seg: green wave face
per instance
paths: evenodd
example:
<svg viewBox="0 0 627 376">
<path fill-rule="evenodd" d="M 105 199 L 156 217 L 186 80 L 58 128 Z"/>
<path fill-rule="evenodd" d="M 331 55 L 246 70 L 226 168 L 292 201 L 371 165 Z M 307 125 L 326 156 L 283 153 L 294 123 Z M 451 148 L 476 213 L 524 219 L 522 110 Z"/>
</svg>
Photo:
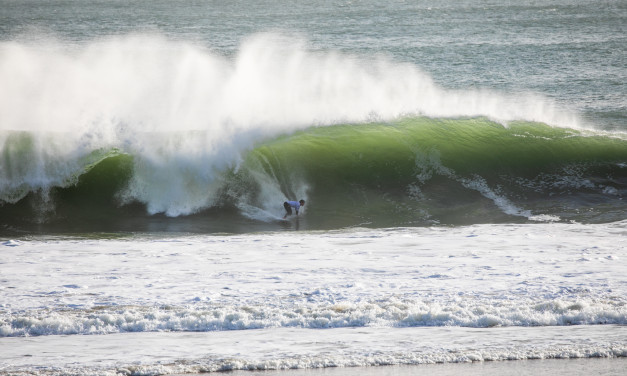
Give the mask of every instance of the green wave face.
<svg viewBox="0 0 627 376">
<path fill-rule="evenodd" d="M 207 195 L 212 197 L 204 208 L 191 215 L 169 218 L 161 214 L 150 215 L 149 201 L 127 200 L 125 192 L 147 162 L 144 157 L 116 149 L 99 149 L 70 158 L 49 161 L 42 167 L 51 183 L 45 190 L 18 186 L 0 208 L 0 221 L 5 229 L 32 223 L 45 227 L 82 228 L 139 231 L 197 231 L 201 232 L 275 230 L 283 213 L 282 202 L 287 199 L 305 199 L 307 203 L 299 220 L 302 229 L 330 229 L 351 226 L 391 227 L 442 224 L 452 225 L 541 221 L 578 221 L 588 223 L 624 220 L 627 216 L 627 141 L 614 135 L 602 135 L 528 122 L 517 122 L 504 126 L 482 118 L 460 119 L 407 118 L 396 122 L 315 127 L 260 143 L 243 155 L 239 164 L 221 171 L 213 171 L 207 187 Z M 37 142 L 46 142 L 21 134 L 3 149 L 3 172 L 7 178 L 25 176 Z M 170 184 L 167 172 L 176 170 L 177 162 L 188 168 L 190 195 L 202 194 L 193 173 L 205 163 L 181 149 L 181 155 L 174 155 L 173 160 L 161 159 L 163 170 L 156 163 L 150 166 L 150 173 L 161 173 L 165 192 Z M 160 135 L 167 141 L 187 135 Z"/>
<path fill-rule="evenodd" d="M 280 183 L 281 190 L 289 195 L 298 189 L 298 184 L 307 184 L 310 204 L 306 214 L 327 227 L 362 224 L 377 226 L 419 225 L 432 223 L 463 224 L 467 223 L 562 219 L 597 221 L 625 219 L 625 207 L 621 200 L 627 191 L 627 142 L 621 139 L 595 135 L 528 122 L 513 123 L 505 127 L 485 119 L 437 120 L 418 118 L 389 124 L 348 125 L 314 128 L 261 145 L 249 154 L 246 162 L 250 169 L 260 169 Z M 581 210 L 588 210 L 587 215 L 578 215 Z"/>
</svg>

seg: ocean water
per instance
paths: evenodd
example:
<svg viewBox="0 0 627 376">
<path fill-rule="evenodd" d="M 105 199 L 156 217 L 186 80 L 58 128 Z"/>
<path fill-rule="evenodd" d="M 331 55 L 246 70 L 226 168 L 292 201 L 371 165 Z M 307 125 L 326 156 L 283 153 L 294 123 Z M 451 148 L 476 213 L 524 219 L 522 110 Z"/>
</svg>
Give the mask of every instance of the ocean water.
<svg viewBox="0 0 627 376">
<path fill-rule="evenodd" d="M 0 374 L 175 374 L 235 370 L 346 367 L 565 358 L 625 358 L 627 354 L 626 246 L 627 230 L 627 5 L 621 1 L 357 1 L 0 1 Z M 306 199 L 301 215 L 282 220 L 284 200 Z"/>
</svg>

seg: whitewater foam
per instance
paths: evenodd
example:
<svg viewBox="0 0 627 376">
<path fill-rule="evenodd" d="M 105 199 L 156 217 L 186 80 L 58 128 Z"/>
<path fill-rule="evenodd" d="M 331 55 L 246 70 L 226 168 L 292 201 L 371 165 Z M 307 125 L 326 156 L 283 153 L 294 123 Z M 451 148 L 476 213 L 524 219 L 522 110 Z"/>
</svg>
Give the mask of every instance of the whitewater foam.
<svg viewBox="0 0 627 376">
<path fill-rule="evenodd" d="M 143 331 L 215 331 L 283 327 L 298 328 L 390 327 L 436 326 L 484 327 L 627 324 L 627 314 L 621 279 L 625 248 L 618 239 L 623 237 L 624 222 L 606 225 L 549 224 L 520 226 L 508 225 L 475 226 L 455 229 L 429 228 L 304 233 L 297 237 L 291 233 L 181 237 L 173 239 L 83 240 L 20 240 L 19 247 L 8 241 L 1 254 L 3 265 L 3 293 L 0 297 L 0 336 L 103 334 Z M 46 262 L 28 262 L 42 258 Z"/>
<path fill-rule="evenodd" d="M 3 319 L 4 323 L 0 327 L 0 337 L 52 335 L 85 335 L 139 332 L 172 331 L 209 331 L 242 330 L 268 328 L 292 328 L 325 329 L 355 327 L 420 327 L 449 326 L 479 328 L 519 326 L 546 326 L 627 324 L 627 315 L 622 307 L 624 303 L 585 298 L 549 300 L 535 299 L 508 301 L 502 297 L 495 299 L 485 299 L 463 296 L 440 301 L 425 301 L 418 299 L 385 298 L 354 303 L 349 301 L 334 303 L 331 297 L 324 295 L 309 297 L 290 297 L 296 304 L 269 302 L 269 307 L 256 305 L 226 306 L 202 303 L 202 298 L 192 299 L 193 308 L 158 307 L 153 308 L 96 306 L 92 309 L 79 305 L 72 305 L 73 312 L 52 312 L 45 316 L 16 315 Z M 431 278 L 451 278 L 444 276 L 435 276 Z M 62 292 L 49 292 L 55 296 Z M 89 288 L 81 286 L 69 288 Z"/>
<path fill-rule="evenodd" d="M 0 370 L 0 374 L 20 375 L 24 374 L 67 375 L 107 375 L 130 374 L 152 375 L 217 372 L 240 370 L 253 371 L 326 368 L 331 367 L 356 367 L 480 362 L 535 359 L 613 358 L 627 356 L 623 326 L 589 327 L 573 326 L 569 327 L 517 328 L 501 328 L 486 330 L 459 328 L 374 328 L 319 330 L 297 329 L 274 329 L 246 331 L 227 331 L 218 336 L 206 333 L 131 333 L 120 335 L 99 336 L 96 341 L 92 336 L 10 338 L 0 341 L 0 349 L 10 364 Z M 369 370 L 362 368 L 357 370 L 343 369 L 339 373 L 362 374 Z M 380 370 L 382 375 L 389 371 L 396 373 L 396 368 Z"/>
</svg>

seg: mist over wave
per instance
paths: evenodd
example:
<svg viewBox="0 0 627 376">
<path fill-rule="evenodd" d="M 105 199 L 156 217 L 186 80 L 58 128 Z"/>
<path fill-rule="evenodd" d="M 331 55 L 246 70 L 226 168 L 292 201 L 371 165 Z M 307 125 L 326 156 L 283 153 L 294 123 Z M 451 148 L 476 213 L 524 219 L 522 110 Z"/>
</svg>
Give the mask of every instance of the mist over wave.
<svg viewBox="0 0 627 376">
<path fill-rule="evenodd" d="M 439 88 L 429 76 L 413 65 L 394 62 L 382 56 L 351 56 L 332 51 L 318 52 L 310 50 L 305 40 L 278 34 L 265 33 L 249 36 L 234 56 L 221 56 L 202 46 L 172 41 L 158 35 L 130 35 L 92 41 L 74 48 L 54 40 L 45 45 L 16 41 L 0 42 L 0 144 L 2 148 L 0 200 L 14 204 L 31 192 L 40 192 L 43 198 L 52 187 L 72 186 L 86 169 L 112 151 L 133 156 L 132 173 L 128 183 L 117 195 L 125 203 L 137 201 L 145 204 L 149 213 L 164 213 L 169 216 L 187 215 L 215 205 L 220 198 L 217 194 L 226 170 L 239 168 L 244 153 L 263 141 L 312 126 L 387 121 L 409 116 L 423 116 L 438 118 L 483 116 L 501 123 L 516 120 L 538 121 L 551 125 L 574 128 L 580 126 L 576 116 L 557 108 L 545 98 L 531 94 L 522 97 L 480 90 L 452 91 Z M 284 192 L 278 187 L 265 191 L 268 201 L 281 202 L 288 193 L 306 196 L 306 182 L 302 182 L 298 192 Z"/>
</svg>

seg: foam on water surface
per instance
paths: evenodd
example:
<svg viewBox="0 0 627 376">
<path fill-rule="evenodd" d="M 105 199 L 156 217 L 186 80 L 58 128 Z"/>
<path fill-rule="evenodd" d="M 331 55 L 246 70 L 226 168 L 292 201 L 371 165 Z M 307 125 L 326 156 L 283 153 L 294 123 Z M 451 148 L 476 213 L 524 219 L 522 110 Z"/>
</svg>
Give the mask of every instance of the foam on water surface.
<svg viewBox="0 0 627 376">
<path fill-rule="evenodd" d="M 284 328 L 214 333 L 136 333 L 120 335 L 55 337 L 7 338 L 0 340 L 0 345 L 6 364 L 0 368 L 0 374 L 20 374 L 112 375 L 116 374 L 143 375 L 180 374 L 243 370 L 264 370 L 315 369 L 333 367 L 356 367 L 480 362 L 518 360 L 600 358 L 626 357 L 625 326 L 579 326 L 564 328 L 503 328 L 484 330 L 452 327 L 434 328 L 429 327 L 402 329 L 370 327 L 326 330 L 288 329 Z"/>
<path fill-rule="evenodd" d="M 4 268 L 0 306 L 0 334 L 5 337 L 37 335 L 90 334 L 165 331 L 214 331 L 285 327 L 308 328 L 450 326 L 479 327 L 627 324 L 623 260 L 626 256 L 624 222 L 605 225 L 550 224 L 544 225 L 490 225 L 453 228 L 430 228 L 367 230 L 349 230 L 321 233 L 270 233 L 239 236 L 193 236 L 94 240 L 57 238 L 24 240 L 16 247 L 6 244 L 0 257 Z"/>
</svg>

